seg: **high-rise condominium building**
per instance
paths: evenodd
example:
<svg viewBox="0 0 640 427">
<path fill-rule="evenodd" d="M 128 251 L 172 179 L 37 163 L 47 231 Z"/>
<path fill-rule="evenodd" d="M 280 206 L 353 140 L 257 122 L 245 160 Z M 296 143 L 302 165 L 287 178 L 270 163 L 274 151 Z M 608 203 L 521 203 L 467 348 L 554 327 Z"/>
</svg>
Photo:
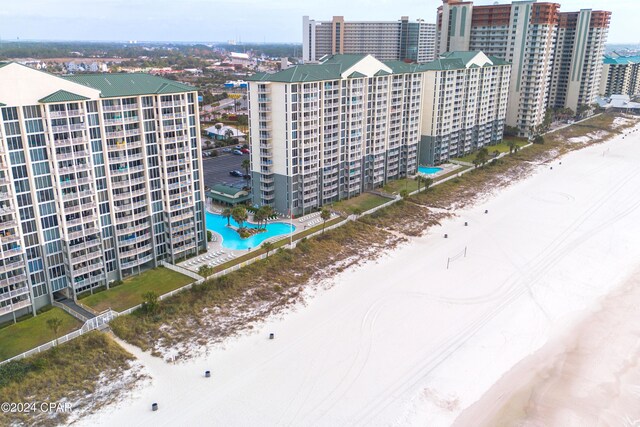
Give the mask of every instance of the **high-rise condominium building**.
<svg viewBox="0 0 640 427">
<path fill-rule="evenodd" d="M 442 163 L 454 157 L 463 156 L 482 147 L 498 143 L 502 140 L 506 113 L 511 67 L 507 62 L 496 57 L 489 57 L 481 52 L 455 52 L 444 54 L 437 60 L 425 65 L 421 135 L 421 143 L 419 149 L 419 163 L 428 165 Z"/>
<path fill-rule="evenodd" d="M 451 53 L 439 61 L 421 65 L 399 61 L 382 62 L 370 55 L 334 55 L 317 64 L 298 65 L 273 74 L 259 73 L 249 78 L 249 115 L 254 203 L 270 205 L 280 212 L 297 215 L 383 185 L 390 180 L 416 174 L 418 159 L 427 164 L 437 163 L 454 155 L 465 154 L 478 147 L 501 139 L 509 74 L 509 65 L 480 53 Z"/>
<path fill-rule="evenodd" d="M 438 10 L 438 40 L 440 53 L 450 50 L 478 50 L 504 59 L 512 64 L 512 72 L 506 123 L 510 126 L 519 128 L 522 135 L 529 135 L 532 129 L 542 123 L 547 106 L 547 100 L 551 76 L 557 26 L 559 3 L 538 3 L 534 1 L 518 1 L 508 5 L 474 6 L 473 2 L 465 2 L 458 0 L 443 0 L 443 4 Z"/>
<path fill-rule="evenodd" d="M 303 20 L 303 62 L 316 62 L 325 56 L 337 54 L 370 54 L 382 61 L 393 60 L 409 60 L 414 62 L 423 63 L 435 59 L 436 53 L 435 43 L 436 33 L 435 24 L 426 23 L 422 20 L 410 21 L 407 17 L 403 17 L 398 21 L 365 21 L 361 22 L 347 21 L 341 16 L 334 16 L 331 21 L 315 21 L 304 15 Z"/>
<path fill-rule="evenodd" d="M 0 322 L 31 312 L 59 297 L 75 298 L 78 294 L 157 265 L 162 260 L 173 262 L 205 247 L 204 210 L 202 193 L 197 92 L 193 87 L 145 74 L 106 74 L 59 77 L 14 63 L 0 65 Z"/>
<path fill-rule="evenodd" d="M 640 94 L 640 56 L 614 56 L 608 56 L 604 58 L 599 94 L 604 96 L 617 95 L 627 95 L 632 96 Z"/>
<path fill-rule="evenodd" d="M 520 129 L 522 135 L 529 135 L 534 128 L 542 123 L 548 106 L 569 107 L 576 110 L 578 105 L 589 104 L 598 92 L 598 70 L 608 29 L 610 13 L 585 10 L 574 13 L 561 14 L 557 3 L 536 2 L 535 0 L 519 1 L 504 5 L 476 6 L 471 1 L 443 0 L 443 4 L 438 10 L 438 47 L 440 52 L 451 50 L 478 50 L 504 59 L 512 64 L 512 71 L 507 124 Z"/>
<path fill-rule="evenodd" d="M 559 13 L 559 17 L 557 37 L 552 78 L 550 91 L 549 106 L 553 108 L 569 108 L 576 113 L 580 106 L 588 106 L 594 103 L 598 95 L 602 73 L 602 68 L 605 46 L 610 22 L 611 12 L 584 9 L 578 12 Z"/>
</svg>

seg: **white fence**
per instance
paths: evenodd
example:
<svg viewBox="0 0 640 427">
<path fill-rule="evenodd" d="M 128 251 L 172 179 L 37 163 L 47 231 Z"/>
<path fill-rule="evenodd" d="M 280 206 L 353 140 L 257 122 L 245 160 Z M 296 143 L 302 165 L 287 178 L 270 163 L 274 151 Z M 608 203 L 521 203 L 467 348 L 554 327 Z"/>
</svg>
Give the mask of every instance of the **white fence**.
<svg viewBox="0 0 640 427">
<path fill-rule="evenodd" d="M 86 321 L 82 328 L 65 335 L 57 339 L 41 345 L 33 349 L 1 362 L 0 365 L 10 362 L 10 361 L 22 359 L 39 353 L 58 345 L 62 344 L 93 330 L 106 328 L 110 320 L 111 320 L 119 315 L 115 311 L 110 310 Z"/>
<path fill-rule="evenodd" d="M 116 317 L 129 314 L 140 308 L 142 303 L 121 312 L 117 312 L 110 310 L 86 321 L 82 328 L 64 336 L 4 361 L 0 362 L 0 365 L 8 362 L 12 360 L 18 360 L 44 351 L 54 346 L 68 341 L 95 329 L 104 329 L 111 320 Z M 183 291 L 191 288 L 195 285 L 200 285 L 206 280 L 192 271 L 182 267 L 164 262 L 160 262 L 164 267 L 188 276 L 197 281 L 159 296 L 159 300 L 163 300 Z M 334 229 L 365 215 L 369 215 L 379 210 L 389 206 L 401 200 L 400 195 L 395 198 L 381 205 L 368 210 L 359 215 L 350 215 L 345 220 L 327 227 L 324 231 Z M 266 258 L 267 254 L 261 254 L 219 272 L 212 274 L 209 278 L 217 278 L 225 275 L 258 261 Z M 433 185 L 437 185 L 460 176 L 473 170 L 473 167 L 465 170 L 434 183 Z M 282 247 L 293 249 L 301 239 L 292 241 Z M 309 238 L 322 234 L 324 230 L 319 230 L 304 237 Z M 488 161 L 494 161 L 510 153 L 502 153 L 501 155 L 491 159 Z M 278 241 L 289 237 L 285 236 L 274 239 L 268 239 L 271 241 Z M 531 143 L 520 148 L 525 148 L 531 145 Z M 411 195 L 418 193 L 420 191 L 416 190 Z M 69 311 L 63 305 L 62 309 Z"/>
</svg>

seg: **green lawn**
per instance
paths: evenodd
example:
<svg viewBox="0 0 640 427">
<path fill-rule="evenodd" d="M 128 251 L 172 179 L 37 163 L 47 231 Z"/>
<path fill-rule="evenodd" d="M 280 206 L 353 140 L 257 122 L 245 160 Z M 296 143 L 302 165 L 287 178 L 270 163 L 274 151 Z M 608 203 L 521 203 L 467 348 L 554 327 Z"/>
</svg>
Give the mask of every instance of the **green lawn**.
<svg viewBox="0 0 640 427">
<path fill-rule="evenodd" d="M 343 212 L 347 212 L 348 214 L 361 213 L 390 201 L 390 199 L 369 193 L 364 193 L 355 197 L 337 202 L 333 204 L 333 209 Z"/>
<path fill-rule="evenodd" d="M 511 138 L 507 137 L 500 143 L 495 145 L 487 146 L 490 156 L 495 152 L 493 151 L 498 151 L 501 153 L 505 153 L 509 152 L 509 147 L 507 144 L 508 140 L 514 139 L 517 141 L 519 148 L 529 143 L 527 140 L 522 138 Z M 476 151 L 466 156 L 453 159 L 464 162 L 472 163 L 476 156 Z"/>
<path fill-rule="evenodd" d="M 0 360 L 5 360 L 57 338 L 47 325 L 47 320 L 56 317 L 62 320 L 62 324 L 58 332 L 58 336 L 64 335 L 81 327 L 82 323 L 56 306 L 49 310 L 35 317 L 31 317 L 0 329 Z"/>
<path fill-rule="evenodd" d="M 388 182 L 383 188 L 384 191 L 391 194 L 395 193 L 399 194 L 402 190 L 406 190 L 410 193 L 418 189 L 418 184 L 415 179 L 407 178 L 402 178 L 404 179 L 399 179 Z M 425 184 L 421 184 L 421 188 L 423 188 Z"/>
<path fill-rule="evenodd" d="M 163 267 L 159 267 L 154 269 L 146 271 L 139 275 L 130 277 L 124 280 L 122 285 L 87 296 L 79 301 L 84 304 L 99 312 L 110 308 L 116 311 L 122 311 L 139 304 L 143 302 L 142 295 L 150 291 L 154 292 L 159 296 L 195 281 L 191 278 Z"/>
</svg>

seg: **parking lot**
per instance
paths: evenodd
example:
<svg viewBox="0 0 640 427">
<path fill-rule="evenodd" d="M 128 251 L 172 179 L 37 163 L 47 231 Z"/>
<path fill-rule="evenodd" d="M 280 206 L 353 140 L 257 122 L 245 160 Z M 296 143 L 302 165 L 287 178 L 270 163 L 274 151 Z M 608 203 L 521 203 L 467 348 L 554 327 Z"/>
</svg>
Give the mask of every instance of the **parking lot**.
<svg viewBox="0 0 640 427">
<path fill-rule="evenodd" d="M 243 160 L 249 159 L 249 154 L 235 155 L 227 153 L 222 153 L 217 157 L 203 157 L 204 181 L 206 186 L 211 187 L 216 184 L 223 184 L 238 188 L 243 188 L 246 184 L 246 180 L 240 177 L 233 177 L 228 173 L 232 170 L 240 170 L 244 175 L 244 169 L 241 165 Z"/>
</svg>

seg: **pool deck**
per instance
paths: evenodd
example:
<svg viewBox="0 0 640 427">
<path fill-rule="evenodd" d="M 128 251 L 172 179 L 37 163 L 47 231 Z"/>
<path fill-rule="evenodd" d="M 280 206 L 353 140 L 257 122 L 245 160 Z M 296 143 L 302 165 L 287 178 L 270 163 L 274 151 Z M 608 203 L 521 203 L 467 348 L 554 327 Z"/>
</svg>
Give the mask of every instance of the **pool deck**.
<svg viewBox="0 0 640 427">
<path fill-rule="evenodd" d="M 213 267 L 226 263 L 237 257 L 261 248 L 259 246 L 245 250 L 234 250 L 223 247 L 221 235 L 212 230 L 213 235 L 213 241 L 207 243 L 207 252 L 187 260 L 178 264 L 182 267 L 196 272 L 201 266 L 206 265 Z M 296 228 L 292 236 L 309 228 L 321 224 L 320 212 L 316 212 L 292 220 L 292 223 Z M 281 235 L 264 240 L 273 242 L 290 238 L 288 233 Z M 269 222 L 282 222 L 287 223 L 291 220 L 288 217 L 281 216 Z M 209 212 L 217 214 L 221 214 L 221 210 L 209 208 Z M 333 214 L 330 220 L 338 216 Z M 252 221 L 252 214 L 250 218 Z"/>
<path fill-rule="evenodd" d="M 443 169 L 435 173 L 430 174 L 426 174 L 418 172 L 416 175 L 421 175 L 425 177 L 432 178 L 436 178 L 442 175 L 444 175 L 460 168 L 461 168 L 461 166 L 457 164 L 449 163 L 445 163 L 437 166 L 426 166 L 422 165 L 420 166 L 429 167 L 435 167 Z"/>
</svg>

